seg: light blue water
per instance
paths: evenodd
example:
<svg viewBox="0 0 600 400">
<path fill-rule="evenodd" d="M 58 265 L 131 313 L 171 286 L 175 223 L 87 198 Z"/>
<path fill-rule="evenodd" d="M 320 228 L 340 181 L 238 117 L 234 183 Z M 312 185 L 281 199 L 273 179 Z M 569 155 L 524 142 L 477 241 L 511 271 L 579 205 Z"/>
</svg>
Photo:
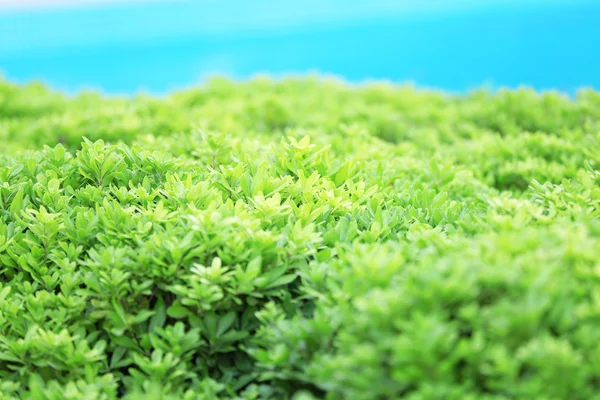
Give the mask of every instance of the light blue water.
<svg viewBox="0 0 600 400">
<path fill-rule="evenodd" d="M 201 0 L 164 3 L 116 5 L 46 11 L 6 12 L 0 15 L 0 69 L 7 79 L 19 82 L 40 79 L 55 87 L 69 92 L 92 87 L 111 93 L 131 93 L 142 90 L 160 93 L 198 83 L 210 75 L 223 74 L 242 79 L 258 73 L 267 73 L 278 76 L 293 73 L 317 72 L 337 75 L 349 80 L 384 79 L 400 82 L 413 80 L 417 85 L 460 91 L 483 85 L 515 87 L 521 85 L 571 92 L 586 85 L 600 88 L 600 1 L 592 0 L 496 0 L 477 2 L 472 0 L 372 1 L 331 1 Z"/>
</svg>

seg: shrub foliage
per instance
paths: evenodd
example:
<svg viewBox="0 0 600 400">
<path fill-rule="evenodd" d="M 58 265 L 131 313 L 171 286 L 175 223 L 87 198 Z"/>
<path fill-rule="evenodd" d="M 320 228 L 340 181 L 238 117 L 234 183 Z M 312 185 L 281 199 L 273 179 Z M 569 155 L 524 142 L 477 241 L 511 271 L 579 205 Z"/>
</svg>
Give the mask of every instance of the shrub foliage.
<svg viewBox="0 0 600 400">
<path fill-rule="evenodd" d="M 207 85 L 163 97 L 113 98 L 87 92 L 70 98 L 37 84 L 18 86 L 0 81 L 0 398 L 5 399 L 460 399 L 598 399 L 600 388 L 600 94 L 587 89 L 572 97 L 523 89 L 493 93 L 478 91 L 459 96 L 382 84 L 353 87 L 337 81 L 309 78 L 274 81 L 259 77 L 244 84 L 216 78 Z"/>
</svg>

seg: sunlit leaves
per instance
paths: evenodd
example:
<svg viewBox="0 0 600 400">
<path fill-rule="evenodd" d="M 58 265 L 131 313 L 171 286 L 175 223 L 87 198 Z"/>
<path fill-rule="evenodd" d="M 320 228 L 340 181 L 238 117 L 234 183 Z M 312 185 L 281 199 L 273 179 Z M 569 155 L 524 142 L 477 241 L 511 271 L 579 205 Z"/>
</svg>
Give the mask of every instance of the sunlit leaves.
<svg viewBox="0 0 600 400">
<path fill-rule="evenodd" d="M 245 84 L 216 79 L 206 86 L 155 99 L 145 96 L 116 99 L 88 93 L 68 98 L 35 84 L 21 87 L 0 82 L 0 344 L 0 398 L 63 399 L 227 399 L 415 399 L 594 398 L 599 390 L 600 250 L 600 95 L 588 90 L 571 99 L 552 93 L 538 94 L 527 90 L 472 93 L 461 97 L 379 83 L 356 87 L 318 79 L 289 79 L 278 82 L 260 77 Z"/>
</svg>

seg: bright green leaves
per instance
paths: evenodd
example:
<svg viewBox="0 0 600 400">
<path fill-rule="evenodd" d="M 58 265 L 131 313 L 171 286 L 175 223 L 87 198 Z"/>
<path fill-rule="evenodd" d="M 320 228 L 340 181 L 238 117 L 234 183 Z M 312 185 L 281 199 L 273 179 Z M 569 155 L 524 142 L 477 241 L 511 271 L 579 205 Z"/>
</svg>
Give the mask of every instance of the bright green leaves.
<svg viewBox="0 0 600 400">
<path fill-rule="evenodd" d="M 281 301 L 292 314 L 300 272 L 320 247 L 323 239 L 315 221 L 336 218 L 337 204 L 330 200 L 343 195 L 343 190 L 314 172 L 313 183 L 277 175 L 266 161 L 215 170 L 198 170 L 197 162 L 182 163 L 132 147 L 106 145 L 85 140 L 76 158 L 61 150 L 49 149 L 19 175 L 11 174 L 6 186 L 6 213 L 0 229 L 4 273 L 20 289 L 2 291 L 5 301 L 0 327 L 6 336 L 20 341 L 35 326 L 47 326 L 49 334 L 59 334 L 58 326 L 76 332 L 73 341 L 100 347 L 102 359 L 81 361 L 95 365 L 90 379 L 108 371 L 127 391 L 146 390 L 143 382 L 151 380 L 184 389 L 211 377 L 230 383 L 237 391 L 258 377 L 246 348 L 259 324 L 254 314 L 270 301 Z M 69 379 L 80 379 L 66 371 L 56 385 L 69 385 Z M 325 205 L 312 209 L 312 197 L 327 199 Z M 43 381 L 48 380 L 42 367 L 26 370 L 41 374 Z M 54 166 L 40 174 L 49 162 Z M 239 197 L 234 203 L 230 198 L 237 192 Z"/>
<path fill-rule="evenodd" d="M 185 364 L 182 364 L 180 359 L 171 353 L 164 353 L 160 350 L 153 350 L 151 357 L 146 357 L 140 356 L 134 353 L 133 357 L 138 369 L 130 369 L 129 372 L 133 380 L 139 382 L 143 382 L 147 380 L 154 382 L 159 382 L 165 384 L 177 385 L 194 377 L 194 374 L 189 371 L 185 368 Z"/>
<path fill-rule="evenodd" d="M 105 358 L 104 350 L 106 343 L 98 340 L 93 348 L 89 347 L 88 343 L 77 336 L 69 334 L 68 330 L 64 329 L 56 333 L 33 326 L 29 329 L 24 337 L 20 339 L 12 339 L 5 336 L 0 342 L 0 357 L 9 370 L 18 370 L 20 365 L 23 371 L 39 374 L 46 379 L 65 376 L 82 377 L 88 374 L 94 375 L 100 368 L 100 361 Z"/>
<path fill-rule="evenodd" d="M 599 352 L 600 164 L 600 97 L 590 90 L 573 99 L 528 91 L 477 92 L 458 97 L 390 85 L 349 86 L 312 79 L 272 81 L 261 77 L 246 84 L 221 80 L 165 98 L 110 99 L 90 93 L 66 99 L 37 85 L 17 87 L 0 82 L 0 133 L 5 141 L 0 159 L 0 398 L 55 399 L 213 399 L 548 398 L 592 399 L 599 390 Z"/>
<path fill-rule="evenodd" d="M 90 182 L 102 188 L 110 184 L 123 173 L 123 160 L 120 155 L 109 148 L 105 148 L 103 140 L 93 143 L 84 138 L 82 145 L 82 149 L 78 152 L 77 158 L 77 162 L 80 174 Z"/>
<path fill-rule="evenodd" d="M 20 215 L 21 211 L 26 208 L 25 207 L 23 189 L 19 189 L 15 195 L 14 196 L 8 209 L 8 211 L 12 214 L 16 216 Z"/>
<path fill-rule="evenodd" d="M 48 249 L 49 246 L 55 238 L 64 227 L 62 220 L 62 215 L 57 213 L 50 213 L 42 206 L 39 211 L 31 209 L 28 209 L 23 212 L 21 221 L 26 228 L 35 235 L 35 239 L 30 239 L 29 243 L 34 244 L 41 243 L 44 249 Z"/>
<path fill-rule="evenodd" d="M 574 224 L 549 229 L 543 227 L 496 234 L 492 233 L 471 239 L 457 239 L 453 245 L 441 251 L 430 248 L 414 259 L 411 249 L 378 245 L 348 249 L 337 262 L 329 263 L 323 279 L 317 271 L 303 279 L 305 285 L 313 289 L 319 298 L 313 319 L 296 318 L 288 319 L 277 309 L 259 314 L 264 327 L 257 337 L 260 346 L 252 352 L 265 369 L 263 376 L 312 382 L 330 394 L 331 398 L 391 398 L 432 394 L 443 397 L 476 395 L 485 391 L 510 393 L 519 397 L 551 396 L 564 397 L 567 390 L 579 390 L 577 398 L 593 397 L 594 387 L 586 383 L 596 375 L 595 369 L 584 367 L 596 356 L 586 350 L 595 347 L 596 334 L 592 333 L 591 304 L 596 304 L 589 297 L 598 281 L 574 272 L 595 270 L 596 260 L 589 256 L 598 243 Z M 320 328 L 325 317 L 330 330 Z M 556 361 L 542 362 L 546 356 Z M 519 234 L 519 242 L 511 239 Z"/>
<path fill-rule="evenodd" d="M 301 140 L 297 140 L 293 137 L 287 137 L 287 140 L 282 138 L 281 145 L 281 149 L 275 154 L 276 162 L 282 173 L 290 173 L 296 175 L 301 171 L 309 174 L 316 170 L 321 173 L 325 172 L 328 160 L 328 147 L 323 147 L 317 150 L 316 145 L 312 144 L 309 136 L 304 136 Z"/>
</svg>

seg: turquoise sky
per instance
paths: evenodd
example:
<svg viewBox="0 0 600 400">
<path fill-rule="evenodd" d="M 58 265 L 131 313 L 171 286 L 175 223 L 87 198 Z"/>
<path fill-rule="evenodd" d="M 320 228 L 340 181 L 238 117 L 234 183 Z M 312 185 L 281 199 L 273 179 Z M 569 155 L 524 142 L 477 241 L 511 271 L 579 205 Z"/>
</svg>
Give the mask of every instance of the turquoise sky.
<svg viewBox="0 0 600 400">
<path fill-rule="evenodd" d="M 387 79 L 398 81 L 411 80 L 423 85 L 459 90 L 487 83 L 512 86 L 522 84 L 570 91 L 581 86 L 600 86 L 598 44 L 600 40 L 600 0 L 449 0 L 290 1 L 197 0 L 193 1 L 147 2 L 57 8 L 0 11 L 0 70 L 11 80 L 41 79 L 68 91 L 90 86 L 112 91 L 127 92 L 143 89 L 160 92 L 194 83 L 210 74 L 223 73 L 242 78 L 258 73 L 284 74 L 316 71 L 338 75 L 350 80 Z"/>
</svg>

